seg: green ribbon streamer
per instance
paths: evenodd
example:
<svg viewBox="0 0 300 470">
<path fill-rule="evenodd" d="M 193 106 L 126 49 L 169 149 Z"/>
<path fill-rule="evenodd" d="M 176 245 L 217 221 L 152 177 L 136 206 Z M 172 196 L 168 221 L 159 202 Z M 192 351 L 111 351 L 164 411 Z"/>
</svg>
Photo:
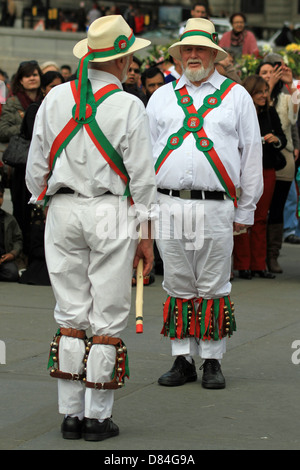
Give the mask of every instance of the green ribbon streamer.
<svg viewBox="0 0 300 470">
<path fill-rule="evenodd" d="M 218 340 L 219 338 L 219 327 L 218 322 L 220 310 L 220 303 L 219 299 L 215 299 L 214 302 L 214 340 Z"/>
</svg>

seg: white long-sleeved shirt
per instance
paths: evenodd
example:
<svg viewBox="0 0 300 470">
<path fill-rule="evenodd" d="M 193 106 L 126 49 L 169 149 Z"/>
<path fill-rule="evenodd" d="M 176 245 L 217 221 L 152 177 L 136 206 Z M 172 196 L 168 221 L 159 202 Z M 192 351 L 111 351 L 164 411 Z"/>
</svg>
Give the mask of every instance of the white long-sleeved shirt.
<svg viewBox="0 0 300 470">
<path fill-rule="evenodd" d="M 252 99 L 246 90 L 237 83 L 222 102 L 220 106 L 212 110 L 204 119 L 204 129 L 207 135 L 213 142 L 216 151 L 227 171 L 235 187 L 239 189 L 240 196 L 235 214 L 235 221 L 244 224 L 253 224 L 256 205 L 263 191 L 262 163 L 262 147 L 260 131 L 256 111 Z M 191 133 L 184 141 L 180 147 L 174 150 L 161 167 L 157 175 L 157 188 L 178 190 L 183 189 L 197 189 L 211 191 L 225 191 L 213 169 L 203 153 L 197 149 L 195 137 Z M 172 83 L 159 88 L 150 99 L 147 106 L 152 140 L 154 163 L 162 152 L 170 135 L 175 133 L 182 127 L 185 116 L 184 112 L 178 104 Z M 185 85 L 189 94 L 193 99 L 194 107 L 198 109 L 202 106 L 204 98 L 219 89 L 225 78 L 216 71 L 198 87 L 194 86 L 183 74 L 175 88 L 180 89 Z"/>
<path fill-rule="evenodd" d="M 116 151 L 120 154 L 130 179 L 130 190 L 140 222 L 157 217 L 156 196 L 156 186 L 148 119 L 143 103 L 136 97 L 123 91 L 114 94 L 107 98 L 97 109 L 96 119 L 100 128 Z M 57 159 L 53 172 L 48 182 L 47 196 L 53 195 L 62 187 L 68 187 L 87 197 L 96 197 L 108 191 L 116 195 L 124 196 L 125 186 L 123 181 L 111 168 L 92 142 L 86 131 L 83 127 L 73 138 Z M 66 83 L 56 87 L 46 96 L 39 109 L 36 117 L 26 170 L 26 181 L 28 188 L 32 195 L 31 203 L 35 202 L 44 189 L 49 171 L 49 153 L 54 140 L 71 118 L 74 101 L 70 83 Z M 122 89 L 121 83 L 114 75 L 89 69 L 89 77 L 94 93 L 104 86 L 113 83 Z"/>
</svg>

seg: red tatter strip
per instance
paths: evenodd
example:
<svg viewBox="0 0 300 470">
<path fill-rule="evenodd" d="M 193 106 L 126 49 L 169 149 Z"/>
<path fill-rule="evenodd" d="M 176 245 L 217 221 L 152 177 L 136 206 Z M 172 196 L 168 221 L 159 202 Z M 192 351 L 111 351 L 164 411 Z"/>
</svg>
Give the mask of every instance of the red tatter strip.
<svg viewBox="0 0 300 470">
<path fill-rule="evenodd" d="M 218 324 L 219 336 L 221 340 L 221 333 L 224 320 L 224 310 L 225 302 L 224 298 L 220 298 L 219 305 L 219 311 Z"/>
<path fill-rule="evenodd" d="M 195 314 L 196 317 L 195 322 L 196 320 L 195 332 L 195 336 L 196 338 L 200 338 L 200 324 L 199 315 L 201 311 L 202 307 L 203 298 L 198 298 L 198 306 L 197 310 Z"/>
<path fill-rule="evenodd" d="M 167 322 L 169 313 L 169 308 L 171 299 L 172 298 L 168 297 L 165 303 L 164 310 L 164 321 Z"/>
</svg>

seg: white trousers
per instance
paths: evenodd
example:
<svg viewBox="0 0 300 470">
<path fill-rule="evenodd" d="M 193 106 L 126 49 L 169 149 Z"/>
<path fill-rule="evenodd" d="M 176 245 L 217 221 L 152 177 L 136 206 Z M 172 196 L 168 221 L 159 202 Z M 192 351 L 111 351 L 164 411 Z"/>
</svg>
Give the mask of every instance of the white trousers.
<svg viewBox="0 0 300 470">
<path fill-rule="evenodd" d="M 233 244 L 233 229 L 234 207 L 231 200 L 186 200 L 172 197 L 159 193 L 160 215 L 157 244 L 164 264 L 164 276 L 163 287 L 169 296 L 179 298 L 190 299 L 197 298 L 212 299 L 221 298 L 230 294 L 231 290 L 230 275 Z M 226 351 L 226 337 L 218 341 L 197 341 L 193 338 L 188 338 L 181 340 L 172 340 L 172 355 L 198 355 L 205 359 L 212 358 L 221 359 Z"/>
<path fill-rule="evenodd" d="M 128 215 L 129 203 L 118 197 L 111 195 L 105 195 L 95 198 L 85 198 L 78 195 L 60 194 L 52 197 L 47 216 L 45 234 L 45 248 L 47 264 L 56 303 L 54 315 L 57 323 L 61 327 L 89 330 L 91 335 L 106 335 L 118 338 L 127 325 L 131 299 L 132 265 L 138 240 L 130 237 L 119 237 L 119 220 L 135 223 L 135 215 Z M 114 398 L 114 390 L 96 390 L 85 388 L 82 383 L 58 379 L 58 391 L 59 413 L 83 415 L 89 418 L 105 419 L 111 416 Z M 113 345 L 93 345 L 88 357 L 87 368 L 87 380 L 93 382 L 110 382 L 115 363 L 116 351 Z M 82 373 L 85 350 L 84 340 L 62 336 L 59 348 L 59 367 L 62 372 Z"/>
</svg>

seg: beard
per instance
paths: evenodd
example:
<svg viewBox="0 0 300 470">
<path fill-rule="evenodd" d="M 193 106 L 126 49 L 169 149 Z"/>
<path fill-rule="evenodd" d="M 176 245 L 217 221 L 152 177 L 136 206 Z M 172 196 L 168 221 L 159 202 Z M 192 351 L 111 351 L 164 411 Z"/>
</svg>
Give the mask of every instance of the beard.
<svg viewBox="0 0 300 470">
<path fill-rule="evenodd" d="M 183 69 L 184 71 L 185 76 L 192 82 L 199 82 L 208 77 L 213 67 L 214 61 L 212 58 L 209 63 L 207 68 L 204 68 L 201 61 L 189 60 L 185 69 Z M 193 64 L 194 63 L 199 63 L 201 67 L 195 70 L 189 68 L 189 64 Z"/>
</svg>

